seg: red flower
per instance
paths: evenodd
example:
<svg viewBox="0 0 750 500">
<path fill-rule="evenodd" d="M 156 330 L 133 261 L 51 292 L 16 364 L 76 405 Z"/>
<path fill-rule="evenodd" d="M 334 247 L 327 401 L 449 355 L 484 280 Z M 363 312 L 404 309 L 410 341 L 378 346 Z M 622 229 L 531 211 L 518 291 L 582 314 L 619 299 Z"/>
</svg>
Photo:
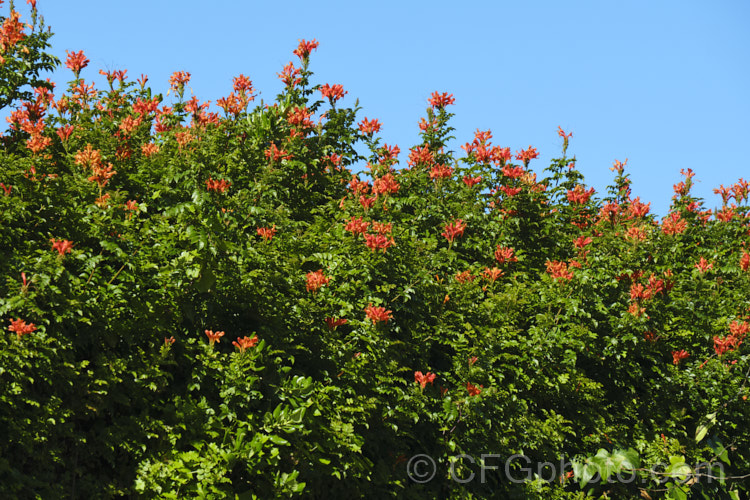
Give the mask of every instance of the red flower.
<svg viewBox="0 0 750 500">
<path fill-rule="evenodd" d="M 423 164 L 428 165 L 434 162 L 434 157 L 432 152 L 428 148 L 428 146 L 418 146 L 411 149 L 409 154 L 409 158 L 408 165 L 412 167 L 419 164 Z"/>
<path fill-rule="evenodd" d="M 366 246 L 372 250 L 373 252 L 379 249 L 382 249 L 384 254 L 388 247 L 395 245 L 395 242 L 393 238 L 389 238 L 383 234 L 365 234 L 364 237 Z"/>
<path fill-rule="evenodd" d="M 57 129 L 57 134 L 63 142 L 67 140 L 70 136 L 74 130 L 75 127 L 71 125 L 66 125 L 68 126 L 63 126 Z"/>
<path fill-rule="evenodd" d="M 355 235 L 360 234 L 364 234 L 367 230 L 369 226 L 369 222 L 363 220 L 362 217 L 351 217 L 350 221 L 345 225 L 345 230 L 351 232 Z"/>
<path fill-rule="evenodd" d="M 595 191 L 593 187 L 586 191 L 582 185 L 577 185 L 574 189 L 567 192 L 567 198 L 571 203 L 582 204 L 587 202 Z"/>
<path fill-rule="evenodd" d="M 331 103 L 335 103 L 335 102 L 343 97 L 347 92 L 343 90 L 343 86 L 340 84 L 335 84 L 331 86 L 328 84 L 324 84 L 319 89 L 321 93 L 324 98 L 328 98 Z"/>
<path fill-rule="evenodd" d="M 483 276 L 487 279 L 493 282 L 498 278 L 502 276 L 503 276 L 503 271 L 496 267 L 495 267 L 491 269 L 489 268 L 485 268 L 483 272 Z"/>
<path fill-rule="evenodd" d="M 319 42 L 314 39 L 309 42 L 303 39 L 301 39 L 297 49 L 292 52 L 302 60 L 308 58 L 312 50 L 317 49 Z"/>
<path fill-rule="evenodd" d="M 400 187 L 399 183 L 395 179 L 392 173 L 388 173 L 383 176 L 379 178 L 373 180 L 372 192 L 377 195 L 393 194 L 397 193 Z"/>
<path fill-rule="evenodd" d="M 477 362 L 478 358 L 477 356 L 473 356 L 468 359 L 469 366 L 472 366 Z"/>
<path fill-rule="evenodd" d="M 446 178 L 451 176 L 453 172 L 452 168 L 446 165 L 442 164 L 437 164 L 431 168 L 430 173 L 430 179 L 442 178 Z"/>
<path fill-rule="evenodd" d="M 109 181 L 117 172 L 113 170 L 112 164 L 111 163 L 106 166 L 99 164 L 93 165 L 92 169 L 94 174 L 87 178 L 90 182 L 95 182 L 102 188 L 107 185 Z"/>
<path fill-rule="evenodd" d="M 510 247 L 503 247 L 498 245 L 494 254 L 495 259 L 502 265 L 507 262 L 516 262 L 517 258 L 514 254 L 514 249 Z"/>
<path fill-rule="evenodd" d="M 744 271 L 748 271 L 749 268 L 750 270 L 750 256 L 747 252 L 743 252 L 743 254 L 740 259 L 740 268 Z"/>
<path fill-rule="evenodd" d="M 10 196 L 12 189 L 13 186 L 11 185 L 7 185 L 7 187 L 4 183 L 0 183 L 0 187 L 4 190 L 5 194 L 5 196 Z"/>
<path fill-rule="evenodd" d="M 17 334 L 17 338 L 20 339 L 24 335 L 34 332 L 36 328 L 35 324 L 32 323 L 28 324 L 24 321 L 19 318 L 15 320 L 10 320 L 11 324 L 8 328 L 8 330 Z"/>
<path fill-rule="evenodd" d="M 383 322 L 387 323 L 389 319 L 392 319 L 391 310 L 387 310 L 383 307 L 374 307 L 371 303 L 365 309 L 366 314 L 368 318 L 372 320 L 373 324 L 375 325 L 379 322 Z"/>
<path fill-rule="evenodd" d="M 224 180 L 215 180 L 211 178 L 205 181 L 207 188 L 207 190 L 212 191 L 217 191 L 221 193 L 225 192 L 232 184 Z"/>
<path fill-rule="evenodd" d="M 170 346 L 174 344 L 176 340 L 175 339 L 173 336 L 168 338 L 166 336 L 165 339 L 165 346 Z"/>
<path fill-rule="evenodd" d="M 664 219 L 662 223 L 662 230 L 664 234 L 671 235 L 681 233 L 685 230 L 687 226 L 687 222 L 681 219 L 681 216 L 679 212 L 673 212 L 669 214 L 669 217 Z"/>
<path fill-rule="evenodd" d="M 694 267 L 700 270 L 701 274 L 705 272 L 709 269 L 713 268 L 713 264 L 705 260 L 705 258 L 701 257 L 698 263 L 696 263 Z"/>
<path fill-rule="evenodd" d="M 321 268 L 317 271 L 307 273 L 306 278 L 307 282 L 306 287 L 307 291 L 315 293 L 324 285 L 329 284 L 329 278 L 324 275 Z"/>
<path fill-rule="evenodd" d="M 588 245 L 592 243 L 592 239 L 589 237 L 579 236 L 574 242 L 575 247 L 578 248 L 583 248 Z"/>
<path fill-rule="evenodd" d="M 148 158 L 154 154 L 158 153 L 159 149 L 159 146 L 154 143 L 146 143 L 142 145 L 141 150 L 144 156 Z"/>
<path fill-rule="evenodd" d="M 301 73 L 301 69 L 295 68 L 292 62 L 289 62 L 278 75 L 287 87 L 293 87 L 301 82 L 301 78 L 296 77 Z"/>
<path fill-rule="evenodd" d="M 210 342 L 210 346 L 213 346 L 215 342 L 221 341 L 220 340 L 220 338 L 225 335 L 225 331 L 218 331 L 214 333 L 212 330 L 205 330 L 205 333 L 208 337 Z"/>
<path fill-rule="evenodd" d="M 674 366 L 678 364 L 682 361 L 681 360 L 685 359 L 691 355 L 686 351 L 684 350 L 680 350 L 678 351 L 672 351 L 673 361 Z"/>
<path fill-rule="evenodd" d="M 462 219 L 458 219 L 452 223 L 445 224 L 445 229 L 443 233 L 441 233 L 451 244 L 456 236 L 463 236 L 466 226 Z"/>
<path fill-rule="evenodd" d="M 247 77 L 241 74 L 237 77 L 233 77 L 233 88 L 235 92 L 242 93 L 251 94 L 253 90 L 252 81 Z"/>
<path fill-rule="evenodd" d="M 392 223 L 377 222 L 373 222 L 373 229 L 377 234 L 384 235 L 392 233 Z"/>
<path fill-rule="evenodd" d="M 377 198 L 373 197 L 360 196 L 359 201 L 362 206 L 365 210 L 367 210 L 372 207 Z"/>
<path fill-rule="evenodd" d="M 290 110 L 287 118 L 288 124 L 295 126 L 299 126 L 303 128 L 310 128 L 314 127 L 314 123 L 310 119 L 312 115 L 306 107 L 302 106 L 303 107 L 295 107 Z"/>
<path fill-rule="evenodd" d="M 85 57 L 83 51 L 75 52 L 70 52 L 66 50 L 67 56 L 66 62 L 66 66 L 70 69 L 75 73 L 77 78 L 81 70 L 87 66 L 90 60 Z"/>
<path fill-rule="evenodd" d="M 331 317 L 328 317 L 324 320 L 329 329 L 329 330 L 334 331 L 337 327 L 345 324 L 349 321 L 345 319 L 339 319 Z"/>
<path fill-rule="evenodd" d="M 265 241 L 270 241 L 275 235 L 277 231 L 274 224 L 274 226 L 270 228 L 262 227 L 257 228 L 257 234 L 261 236 Z"/>
<path fill-rule="evenodd" d="M 571 137 L 572 137 L 572 133 L 570 133 L 566 134 L 559 125 L 558 127 L 558 135 L 566 140 Z"/>
<path fill-rule="evenodd" d="M 480 389 L 484 387 L 480 385 L 479 387 L 475 386 L 469 382 L 468 381 L 466 387 L 470 396 L 475 396 L 479 395 L 482 391 Z"/>
<path fill-rule="evenodd" d="M 245 337 L 239 338 L 231 343 L 238 348 L 240 353 L 244 353 L 247 348 L 253 347 L 257 344 L 259 340 L 257 334 L 251 338 Z"/>
<path fill-rule="evenodd" d="M 443 108 L 448 105 L 451 105 L 455 103 L 455 99 L 453 98 L 453 94 L 449 94 L 445 92 L 441 94 L 436 91 L 431 94 L 429 101 L 430 105 L 434 108 Z"/>
<path fill-rule="evenodd" d="M 53 238 L 49 241 L 51 241 L 53 250 L 57 250 L 60 256 L 64 256 L 66 252 L 67 253 L 72 252 L 72 242 L 68 240 L 57 240 Z"/>
<path fill-rule="evenodd" d="M 513 188 L 509 186 L 501 186 L 500 188 L 508 197 L 512 197 L 516 195 L 521 192 L 522 188 L 520 187 Z"/>
<path fill-rule="evenodd" d="M 136 200 L 128 200 L 125 205 L 125 209 L 130 211 L 134 211 L 138 209 L 138 205 Z"/>
<path fill-rule="evenodd" d="M 359 130 L 363 133 L 368 134 L 372 134 L 380 131 L 382 125 L 377 119 L 369 120 L 365 117 L 362 122 L 360 122 L 359 126 Z"/>
<path fill-rule="evenodd" d="M 455 279 L 460 283 L 464 284 L 468 282 L 472 282 L 475 278 L 476 277 L 472 274 L 471 270 L 466 270 L 464 271 L 456 274 Z"/>
<path fill-rule="evenodd" d="M 432 384 L 436 376 L 434 373 L 428 372 L 424 374 L 420 371 L 415 371 L 414 375 L 416 384 L 417 382 L 423 390 L 425 388 L 427 383 Z"/>
<path fill-rule="evenodd" d="M 568 268 L 567 264 L 563 262 L 555 261 L 549 261 L 549 259 L 546 263 L 547 271 L 553 279 L 565 279 L 569 280 L 573 278 L 573 273 Z"/>
<path fill-rule="evenodd" d="M 171 89 L 177 91 L 190 81 L 191 75 L 189 72 L 180 71 L 176 71 L 170 76 L 169 81 Z"/>
<path fill-rule="evenodd" d="M 516 153 L 516 159 L 524 161 L 525 166 L 532 159 L 538 158 L 539 154 L 535 147 L 530 146 L 525 150 L 521 150 Z"/>
<path fill-rule="evenodd" d="M 481 182 L 482 178 L 481 176 L 475 177 L 473 178 L 469 176 L 464 176 L 463 178 L 463 182 L 470 188 Z"/>
<path fill-rule="evenodd" d="M 292 158 L 292 154 L 291 154 L 284 150 L 277 147 L 275 143 L 272 143 L 265 151 L 265 155 L 270 161 L 277 162 L 283 159 L 288 160 Z"/>
</svg>

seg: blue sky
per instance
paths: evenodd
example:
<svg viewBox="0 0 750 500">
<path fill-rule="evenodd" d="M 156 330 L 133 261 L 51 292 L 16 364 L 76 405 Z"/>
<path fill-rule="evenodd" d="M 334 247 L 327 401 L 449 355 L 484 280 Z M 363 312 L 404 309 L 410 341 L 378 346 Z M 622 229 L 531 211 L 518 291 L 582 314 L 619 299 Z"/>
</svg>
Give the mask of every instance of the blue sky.
<svg viewBox="0 0 750 500">
<path fill-rule="evenodd" d="M 126 2 L 38 0 L 38 8 L 54 31 L 53 52 L 64 61 L 66 50 L 83 50 L 92 61 L 81 77 L 102 82 L 98 69 L 127 69 L 131 81 L 144 72 L 156 92 L 166 92 L 169 75 L 178 69 L 192 73 L 191 89 L 199 99 L 215 101 L 231 91 L 231 78 L 242 73 L 251 78 L 264 99 L 271 102 L 282 87 L 276 75 L 287 62 L 298 59 L 292 53 L 300 39 L 317 39 L 321 45 L 311 58 L 314 83 L 340 83 L 349 92 L 342 103 L 351 105 L 359 98 L 363 116 L 382 121 L 384 142 L 399 145 L 404 163 L 408 148 L 418 143 L 418 121 L 424 114 L 431 91 L 454 93 L 455 150 L 472 139 L 475 129 L 492 129 L 495 144 L 518 150 L 533 144 L 542 155 L 530 165 L 538 172 L 560 153 L 562 142 L 556 127 L 573 132 L 568 155 L 575 155 L 588 184 L 602 194 L 613 178 L 612 161 L 629 159 L 634 195 L 652 203 L 652 213 L 666 214 L 681 167 L 696 171 L 694 194 L 705 198 L 711 208 L 721 202 L 711 189 L 750 177 L 746 151 L 750 97 L 750 3 L 743 0 L 713 2 L 680 0 L 614 2 L 609 0 L 565 2 L 536 1 L 452 2 L 431 1 L 325 2 L 264 2 L 133 0 Z M 65 67 L 52 77 L 61 86 L 73 76 Z M 16 0 L 18 10 L 27 11 L 24 0 Z"/>
</svg>

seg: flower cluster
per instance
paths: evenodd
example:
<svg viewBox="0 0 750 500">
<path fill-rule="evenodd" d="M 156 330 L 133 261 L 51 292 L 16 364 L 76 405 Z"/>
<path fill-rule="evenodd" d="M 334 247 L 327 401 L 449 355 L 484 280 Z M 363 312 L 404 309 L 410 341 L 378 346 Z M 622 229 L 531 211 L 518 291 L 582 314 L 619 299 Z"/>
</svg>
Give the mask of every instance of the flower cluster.
<svg viewBox="0 0 750 500">
<path fill-rule="evenodd" d="M 307 273 L 306 278 L 306 291 L 316 293 L 321 287 L 329 283 L 329 278 L 324 275 L 321 268 L 317 271 L 312 271 Z"/>
</svg>

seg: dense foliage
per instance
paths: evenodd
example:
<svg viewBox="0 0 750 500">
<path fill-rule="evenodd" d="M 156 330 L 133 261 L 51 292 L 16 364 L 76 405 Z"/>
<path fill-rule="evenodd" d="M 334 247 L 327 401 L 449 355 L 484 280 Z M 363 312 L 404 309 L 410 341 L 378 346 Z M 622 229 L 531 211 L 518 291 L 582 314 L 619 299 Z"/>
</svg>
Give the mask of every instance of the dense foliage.
<svg viewBox="0 0 750 500">
<path fill-rule="evenodd" d="M 109 86 L 99 90 L 81 77 L 88 61 L 82 52 L 67 54 L 73 80 L 58 94 L 14 69 L 53 64 L 45 35 L 9 36 L 4 21 L 0 86 L 3 99 L 14 106 L 0 152 L 0 421 L 0 493 L 3 498 L 269 498 L 288 496 L 348 498 L 562 498 L 642 496 L 646 498 L 740 498 L 750 472 L 750 359 L 744 339 L 750 325 L 748 182 L 721 189 L 722 207 L 712 212 L 690 194 L 693 172 L 684 170 L 668 215 L 660 222 L 631 191 L 624 163 L 615 162 L 613 186 L 599 199 L 567 155 L 570 135 L 559 129 L 563 153 L 538 175 L 529 166 L 538 154 L 533 147 L 515 152 L 492 144 L 492 133 L 478 131 L 460 155 L 449 149 L 452 95 L 434 93 L 420 125 L 422 142 L 406 152 L 378 140 L 379 122 L 342 106 L 343 87 L 315 83 L 307 64 L 318 43 L 302 41 L 280 76 L 286 86 L 273 104 L 255 103 L 251 80 L 240 74 L 218 113 L 186 92 L 189 73 L 174 73 L 166 97 L 120 71 L 105 72 Z M 570 462 L 551 471 L 539 464 Z"/>
</svg>

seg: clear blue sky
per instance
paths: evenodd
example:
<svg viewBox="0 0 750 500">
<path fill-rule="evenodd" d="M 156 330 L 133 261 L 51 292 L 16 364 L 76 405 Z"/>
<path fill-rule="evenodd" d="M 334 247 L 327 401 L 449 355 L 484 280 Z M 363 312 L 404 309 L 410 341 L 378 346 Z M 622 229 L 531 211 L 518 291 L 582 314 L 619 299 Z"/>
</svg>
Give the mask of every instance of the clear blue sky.
<svg viewBox="0 0 750 500">
<path fill-rule="evenodd" d="M 38 0 L 38 7 L 55 33 L 52 51 L 64 61 L 66 50 L 83 50 L 92 61 L 81 77 L 103 82 L 98 69 L 127 69 L 131 81 L 145 72 L 154 90 L 165 93 L 169 75 L 178 69 L 192 73 L 191 87 L 198 99 L 215 101 L 230 92 L 232 77 L 242 73 L 251 78 L 264 99 L 271 102 L 282 86 L 275 74 L 291 59 L 299 39 L 317 39 L 321 45 L 311 58 L 315 83 L 341 83 L 349 93 L 343 102 L 351 105 L 359 97 L 363 116 L 382 121 L 384 142 L 400 146 L 405 164 L 407 149 L 418 142 L 418 124 L 433 90 L 455 94 L 455 150 L 472 139 L 475 129 L 492 129 L 495 144 L 517 150 L 533 144 L 542 155 L 531 164 L 538 173 L 562 148 L 557 126 L 574 133 L 568 154 L 575 154 L 588 183 L 602 194 L 613 177 L 611 162 L 628 158 L 634 195 L 652 203 L 652 212 L 666 214 L 681 168 L 692 168 L 697 174 L 694 194 L 706 199 L 711 209 L 721 202 L 711 189 L 750 175 L 746 156 L 750 103 L 750 1 L 702 1 L 488 1 L 484 2 L 400 1 L 355 2 L 301 1 L 276 2 L 131 0 L 127 2 L 92 0 Z M 52 77 L 61 86 L 73 76 L 64 68 Z M 24 0 L 16 0 L 18 10 L 27 11 Z"/>
</svg>

